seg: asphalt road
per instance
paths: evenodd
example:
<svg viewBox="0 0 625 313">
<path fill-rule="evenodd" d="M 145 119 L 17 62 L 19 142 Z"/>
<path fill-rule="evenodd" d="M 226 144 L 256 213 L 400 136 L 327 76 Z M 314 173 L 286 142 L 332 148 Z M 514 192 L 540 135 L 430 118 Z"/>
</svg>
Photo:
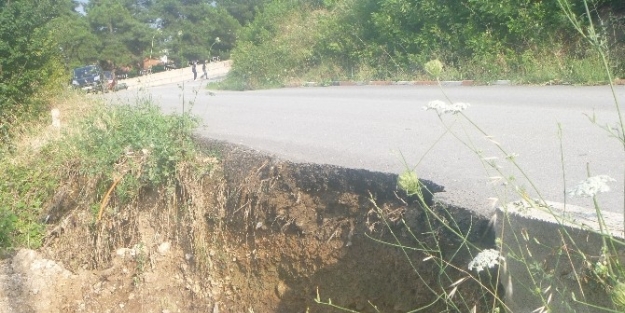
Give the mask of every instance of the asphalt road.
<svg viewBox="0 0 625 313">
<path fill-rule="evenodd" d="M 599 195 L 600 206 L 607 211 L 623 212 L 623 187 L 625 153 L 622 144 L 584 116 L 595 114 L 600 125 L 617 123 L 618 119 L 610 87 L 540 86 L 502 86 L 444 87 L 443 91 L 435 86 L 375 86 L 296 88 L 239 92 L 215 91 L 210 95 L 201 82 L 188 81 L 183 84 L 154 87 L 146 91 L 127 91 L 114 94 L 116 98 L 131 99 L 146 92 L 168 112 L 182 112 L 184 95 L 185 108 L 203 119 L 203 126 L 198 131 L 201 135 L 251 147 L 296 162 L 310 162 L 396 173 L 404 171 L 406 166 L 415 167 L 419 176 L 445 186 L 444 200 L 486 214 L 492 212 L 495 205 L 519 199 L 513 189 L 526 190 L 530 197 L 538 197 L 532 186 L 536 186 L 543 198 L 551 201 L 564 202 L 564 189 L 572 187 L 587 177 L 587 168 L 594 175 L 604 174 L 618 180 L 610 185 L 613 191 Z M 424 111 L 423 107 L 430 101 L 445 98 L 444 92 L 452 101 L 471 103 L 465 115 L 486 133 L 488 137 L 460 115 L 444 115 L 441 120 L 434 111 Z M 590 198 L 566 198 L 567 203 L 592 207 Z M 625 87 L 616 86 L 617 98 L 625 103 Z M 506 157 L 512 154 L 524 172 L 514 168 Z M 514 178 L 509 184 L 497 177 Z M 562 141 L 558 135 L 558 122 L 562 129 Z M 506 153 L 501 152 L 495 142 L 499 143 Z M 560 141 L 564 149 L 560 154 Z M 490 164 L 498 166 L 495 171 Z M 525 179 L 526 174 L 532 183 Z"/>
</svg>

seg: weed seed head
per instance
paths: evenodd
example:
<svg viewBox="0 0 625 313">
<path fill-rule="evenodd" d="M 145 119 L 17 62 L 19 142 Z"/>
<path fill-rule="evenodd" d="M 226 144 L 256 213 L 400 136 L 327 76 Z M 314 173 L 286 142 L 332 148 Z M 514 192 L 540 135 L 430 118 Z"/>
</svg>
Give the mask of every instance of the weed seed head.
<svg viewBox="0 0 625 313">
<path fill-rule="evenodd" d="M 436 59 L 427 62 L 424 67 L 426 72 L 433 76 L 433 77 L 438 78 L 442 72 L 443 68 L 443 63 Z"/>
<path fill-rule="evenodd" d="M 596 176 L 590 177 L 583 181 L 582 181 L 576 186 L 567 191 L 568 196 L 594 197 L 599 193 L 607 192 L 610 191 L 610 187 L 606 184 L 609 182 L 614 182 L 616 180 L 606 175 L 598 175 Z"/>
<path fill-rule="evenodd" d="M 478 273 L 479 272 L 487 268 L 492 268 L 497 265 L 498 265 L 500 261 L 504 261 L 504 257 L 502 256 L 498 250 L 492 249 L 485 249 L 478 254 L 468 265 L 468 269 L 471 270 L 475 269 Z"/>
<path fill-rule="evenodd" d="M 403 190 L 409 195 L 414 195 L 420 193 L 420 183 L 417 174 L 413 171 L 406 171 L 398 177 L 398 183 L 399 187 Z"/>
</svg>

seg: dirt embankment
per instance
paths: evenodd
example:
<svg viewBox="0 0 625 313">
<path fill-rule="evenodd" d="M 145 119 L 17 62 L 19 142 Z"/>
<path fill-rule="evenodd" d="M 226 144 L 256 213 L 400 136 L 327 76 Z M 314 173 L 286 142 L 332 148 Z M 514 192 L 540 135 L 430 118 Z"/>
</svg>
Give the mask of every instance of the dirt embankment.
<svg viewBox="0 0 625 313">
<path fill-rule="evenodd" d="M 221 151 L 221 162 L 210 157 L 180 168 L 176 190 L 145 190 L 133 204 L 118 207 L 114 198 L 107 208 L 102 220 L 96 222 L 94 210 L 80 200 L 89 187 L 71 179 L 50 204 L 51 225 L 43 248 L 37 251 L 22 250 L 0 263 L 0 312 L 308 312 L 334 312 L 332 307 L 315 303 L 315 298 L 362 312 L 396 312 L 403 312 L 433 303 L 429 310 L 438 311 L 446 308 L 444 301 L 436 301 L 437 295 L 454 282 L 466 275 L 450 266 L 444 272 L 421 251 L 397 248 L 398 242 L 410 247 L 427 245 L 437 248 L 462 270 L 470 260 L 470 252 L 462 248 L 462 242 L 442 226 L 450 220 L 434 220 L 412 199 L 397 191 L 395 175 L 311 164 L 293 164 L 238 147 L 209 141 L 208 146 Z M 466 210 L 433 206 L 458 222 L 457 228 L 480 246 L 492 245 L 492 237 L 487 233 L 488 221 L 471 216 Z M 489 299 L 475 281 L 459 284 L 456 296 L 468 312 L 474 304 L 480 311 Z M 191 166 L 204 168 L 203 175 L 191 174 Z M 440 192 L 441 187 L 426 183 L 429 189 Z"/>
</svg>

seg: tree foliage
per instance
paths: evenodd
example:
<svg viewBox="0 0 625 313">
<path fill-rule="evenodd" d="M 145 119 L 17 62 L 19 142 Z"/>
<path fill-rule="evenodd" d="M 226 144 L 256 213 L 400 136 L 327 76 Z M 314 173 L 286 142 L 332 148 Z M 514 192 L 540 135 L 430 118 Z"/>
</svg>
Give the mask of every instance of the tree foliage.
<svg viewBox="0 0 625 313">
<path fill-rule="evenodd" d="M 214 55 L 226 56 L 233 47 L 237 32 L 240 26 L 236 20 L 226 12 L 224 8 L 214 6 L 204 1 L 192 1 L 162 0 L 157 3 L 155 10 L 158 14 L 157 26 L 160 31 L 158 45 L 168 52 L 170 57 L 176 58 L 182 62 L 190 60 L 205 60 Z"/>
<path fill-rule="evenodd" d="M 234 18 L 242 25 L 248 25 L 254 18 L 256 14 L 262 11 L 265 4 L 269 2 L 269 0 L 217 0 L 215 2 L 218 7 L 222 7 Z"/>
<path fill-rule="evenodd" d="M 62 78 L 62 68 L 59 55 L 59 50 L 53 37 L 53 32 L 48 26 L 49 22 L 70 11 L 72 7 L 71 1 L 42 0 L 37 2 L 24 0 L 10 1 L 2 0 L 0 4 L 0 143 L 4 144 L 9 133 L 11 125 L 25 113 L 35 114 L 44 107 L 40 100 L 45 93 L 58 86 L 58 80 Z"/>
<path fill-rule="evenodd" d="M 515 0 L 322 0 L 300 5 L 303 1 L 275 1 L 268 5 L 242 31 L 234 51 L 234 75 L 248 80 L 244 84 L 253 85 L 269 72 L 279 73 L 275 70 L 254 73 L 248 69 L 256 65 L 262 67 L 270 53 L 290 39 L 283 36 L 280 30 L 302 27 L 314 36 L 311 53 L 310 58 L 296 64 L 281 62 L 284 71 L 302 73 L 302 78 L 313 75 L 335 79 L 409 79 L 425 75 L 421 65 L 429 60 L 439 59 L 446 65 L 442 78 L 455 79 L 468 78 L 482 80 L 509 78 L 532 82 L 557 81 L 582 82 L 595 82 L 597 75 L 585 74 L 597 64 L 596 54 L 581 41 L 557 1 Z M 622 0 L 589 0 L 590 14 L 598 27 L 599 34 L 609 45 L 612 65 L 617 74 L 625 75 L 625 11 Z M 573 13 L 581 17 L 587 15 L 582 0 L 570 0 Z M 308 48 L 296 43 L 290 51 L 296 56 Z M 289 7 L 290 13 L 280 13 L 281 19 L 273 12 L 274 7 Z M 299 15 L 306 18 L 291 20 L 283 17 L 293 15 L 292 11 L 300 11 Z M 279 84 L 275 77 L 270 85 Z"/>
<path fill-rule="evenodd" d="M 227 57 L 234 44 L 240 24 L 227 11 L 225 6 L 221 6 L 214 2 L 191 0 L 186 1 L 170 0 L 90 0 L 86 6 L 84 15 L 75 12 L 63 16 L 55 21 L 55 28 L 64 30 L 56 35 L 69 67 L 100 62 L 104 67 L 137 66 L 145 58 L 167 56 L 178 61 L 208 59 L 212 54 Z M 239 8 L 239 13 L 244 14 L 245 9 Z M 238 1 L 229 1 L 234 5 Z"/>
<path fill-rule="evenodd" d="M 66 68 L 69 69 L 83 65 L 97 62 L 98 51 L 101 45 L 100 39 L 92 32 L 88 23 L 77 11 L 72 13 L 58 17 L 50 22 L 50 26 L 53 32 L 62 55 Z"/>
<path fill-rule="evenodd" d="M 144 7 L 142 4 L 135 1 L 119 0 L 91 0 L 86 8 L 87 18 L 93 33 L 99 38 L 100 42 L 98 50 L 97 60 L 102 60 L 114 65 L 124 65 L 131 64 L 142 57 L 144 53 L 151 43 L 152 31 L 146 22 L 144 23 L 139 20 L 140 14 Z"/>
</svg>

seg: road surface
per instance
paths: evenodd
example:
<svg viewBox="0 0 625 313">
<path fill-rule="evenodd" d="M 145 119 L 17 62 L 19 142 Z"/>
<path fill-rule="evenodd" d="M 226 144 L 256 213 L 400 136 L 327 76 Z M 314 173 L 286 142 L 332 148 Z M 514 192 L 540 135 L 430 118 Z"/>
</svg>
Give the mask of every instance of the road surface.
<svg viewBox="0 0 625 313">
<path fill-rule="evenodd" d="M 489 215 L 496 205 L 518 199 L 515 189 L 524 190 L 531 198 L 540 196 L 531 185 L 536 186 L 543 198 L 550 201 L 565 202 L 564 190 L 573 187 L 586 178 L 588 168 L 592 175 L 608 175 L 617 181 L 610 184 L 613 191 L 599 195 L 600 206 L 607 211 L 623 212 L 623 182 L 625 153 L 622 145 L 598 126 L 591 123 L 586 115 L 595 115 L 600 125 L 617 123 L 618 119 L 609 87 L 541 86 L 502 86 L 444 87 L 443 91 L 435 86 L 372 86 L 293 88 L 239 92 L 227 91 L 212 91 L 212 95 L 205 89 L 203 81 L 188 81 L 182 84 L 149 88 L 152 97 L 167 112 L 181 112 L 184 94 L 185 109 L 202 118 L 203 125 L 198 131 L 201 135 L 251 147 L 296 162 L 310 162 L 396 173 L 415 167 L 420 178 L 428 179 L 445 187 L 444 200 Z M 488 137 L 460 115 L 445 115 L 440 119 L 434 111 L 424 111 L 423 107 L 433 100 L 445 100 L 444 92 L 452 101 L 471 103 L 465 113 Z M 567 203 L 592 207 L 591 199 L 566 197 Z M 140 95 L 140 91 L 128 91 L 114 95 L 125 100 Z M 617 86 L 617 97 L 625 102 L 625 87 Z M 512 155 L 523 171 L 514 168 L 505 155 Z M 558 123 L 562 129 L 562 141 L 558 140 Z M 501 152 L 495 142 L 506 151 Z M 560 154 L 560 142 L 564 148 Z M 532 183 L 525 179 L 526 174 Z"/>
</svg>

